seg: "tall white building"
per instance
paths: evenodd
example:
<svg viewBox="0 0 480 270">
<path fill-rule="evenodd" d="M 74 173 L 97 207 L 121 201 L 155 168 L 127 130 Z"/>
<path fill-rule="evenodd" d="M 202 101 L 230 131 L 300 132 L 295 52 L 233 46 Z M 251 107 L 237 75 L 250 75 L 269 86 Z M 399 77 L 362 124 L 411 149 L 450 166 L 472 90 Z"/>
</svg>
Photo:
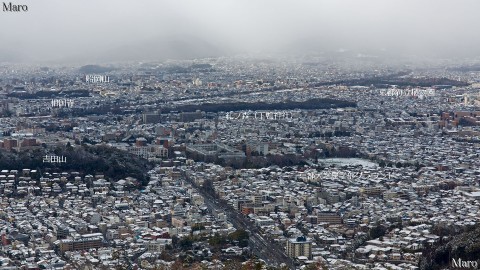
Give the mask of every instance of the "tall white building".
<svg viewBox="0 0 480 270">
<path fill-rule="evenodd" d="M 312 258 L 312 241 L 305 236 L 301 236 L 296 238 L 292 238 L 287 241 L 287 255 L 292 258 L 297 258 L 301 256 L 304 256 L 310 259 Z"/>
</svg>

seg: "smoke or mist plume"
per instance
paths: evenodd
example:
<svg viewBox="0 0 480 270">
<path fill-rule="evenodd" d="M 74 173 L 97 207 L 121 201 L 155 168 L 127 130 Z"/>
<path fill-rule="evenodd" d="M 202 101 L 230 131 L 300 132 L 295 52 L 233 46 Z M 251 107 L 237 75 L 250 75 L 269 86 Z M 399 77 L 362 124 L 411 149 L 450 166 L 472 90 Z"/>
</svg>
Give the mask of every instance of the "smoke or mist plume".
<svg viewBox="0 0 480 270">
<path fill-rule="evenodd" d="M 480 36 L 478 32 L 480 1 L 472 0 L 455 1 L 435 0 L 272 0 L 145 0 L 137 1 L 115 0 L 88 1 L 82 0 L 25 0 L 11 3 L 28 5 L 28 12 L 1 12 L 0 21 L 2 28 L 0 51 L 0 61 L 67 62 L 142 60 L 156 60 L 231 55 L 241 53 L 339 53 L 346 52 L 354 55 L 375 57 L 413 55 L 432 58 L 471 58 L 480 56 Z"/>
</svg>

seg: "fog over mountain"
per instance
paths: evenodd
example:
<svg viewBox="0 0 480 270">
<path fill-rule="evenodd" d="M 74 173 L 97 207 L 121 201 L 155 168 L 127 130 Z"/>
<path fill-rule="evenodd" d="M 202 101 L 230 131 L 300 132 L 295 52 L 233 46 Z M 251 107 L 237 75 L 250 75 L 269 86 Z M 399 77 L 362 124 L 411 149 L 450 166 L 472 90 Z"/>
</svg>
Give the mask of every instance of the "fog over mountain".
<svg viewBox="0 0 480 270">
<path fill-rule="evenodd" d="M 0 51 L 0 61 L 43 62 L 74 62 L 178 59 L 227 55 L 242 53 L 295 53 L 314 52 L 331 53 L 347 51 L 357 55 L 381 57 L 412 55 L 434 58 L 470 58 L 480 56 L 480 35 L 476 29 L 480 22 L 480 17 L 476 14 L 480 7 L 480 2 L 475 0 L 454 1 L 438 0 L 341 0 L 247 0 L 243 1 L 223 0 L 145 0 L 137 1 L 115 0 L 90 1 L 70 0 L 27 0 L 13 4 L 28 4 L 28 12 L 1 12 L 0 17 L 2 32 Z"/>
</svg>

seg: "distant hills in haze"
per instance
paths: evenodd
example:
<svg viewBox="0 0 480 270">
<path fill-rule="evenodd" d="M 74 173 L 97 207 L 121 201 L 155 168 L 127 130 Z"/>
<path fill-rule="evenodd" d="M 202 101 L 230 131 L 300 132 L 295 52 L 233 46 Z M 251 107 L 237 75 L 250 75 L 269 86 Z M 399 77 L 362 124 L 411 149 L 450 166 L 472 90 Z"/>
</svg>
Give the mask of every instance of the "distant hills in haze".
<svg viewBox="0 0 480 270">
<path fill-rule="evenodd" d="M 114 70 L 116 69 L 111 67 L 107 67 L 96 65 L 86 65 L 79 68 L 79 70 L 80 73 L 104 73 L 109 72 Z"/>
<path fill-rule="evenodd" d="M 83 65 L 87 63 L 106 63 L 132 61 L 163 61 L 169 59 L 176 60 L 228 56 L 249 53 L 245 48 L 245 44 L 231 44 L 211 38 L 207 35 L 159 35 L 144 39 L 140 39 L 126 36 L 119 41 L 110 40 L 106 43 L 92 41 L 82 45 L 74 46 L 61 45 L 32 48 L 25 45 L 12 49 L 0 48 L 0 62 L 40 62 L 63 63 Z M 360 40 L 354 43 L 348 42 L 348 39 L 335 39 L 335 36 L 322 36 L 312 35 L 290 41 L 280 41 L 268 47 L 261 49 L 259 55 L 315 55 L 330 61 L 337 61 L 347 63 L 361 63 L 386 64 L 390 65 L 400 62 L 423 63 L 424 59 L 433 58 L 455 56 L 453 52 L 433 48 L 423 55 L 421 50 L 405 49 L 399 44 L 392 46 L 371 45 Z"/>
<path fill-rule="evenodd" d="M 163 37 L 159 36 L 148 40 L 136 41 L 128 41 L 115 47 L 97 51 L 92 54 L 97 56 L 89 60 L 91 61 L 102 62 L 133 61 L 160 61 L 170 59 L 187 59 L 213 57 L 228 55 L 229 51 L 203 38 L 192 36 L 180 36 Z"/>
<path fill-rule="evenodd" d="M 159 36 L 145 40 L 132 40 L 125 36 L 125 42 L 117 43 L 112 46 L 101 45 L 101 43 L 86 47 L 78 48 L 73 48 L 65 52 L 58 53 L 45 51 L 44 55 L 32 55 L 32 52 L 26 51 L 15 51 L 0 49 L 0 62 L 48 62 L 71 63 L 83 64 L 88 63 L 113 62 L 132 61 L 160 61 L 170 59 L 188 59 L 214 57 L 229 55 L 230 51 L 226 46 L 211 42 L 205 38 L 194 36 Z"/>
<path fill-rule="evenodd" d="M 11 50 L 3 48 L 0 48 L 0 63 L 3 62 L 20 62 L 25 60 L 26 57 L 27 59 L 26 55 L 21 55 L 23 54 L 19 51 L 15 50 Z"/>
</svg>

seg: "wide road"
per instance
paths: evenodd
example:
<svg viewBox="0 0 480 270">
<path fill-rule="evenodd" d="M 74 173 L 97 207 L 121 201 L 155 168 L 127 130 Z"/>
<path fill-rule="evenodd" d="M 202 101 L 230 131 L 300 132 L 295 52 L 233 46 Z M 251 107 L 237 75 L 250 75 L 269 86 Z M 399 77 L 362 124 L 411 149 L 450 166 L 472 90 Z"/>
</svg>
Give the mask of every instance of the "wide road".
<svg viewBox="0 0 480 270">
<path fill-rule="evenodd" d="M 224 204 L 222 205 L 219 200 L 214 198 L 211 194 L 209 194 L 202 189 L 198 188 L 196 189 L 205 199 L 205 204 L 211 212 L 218 211 L 224 212 L 227 216 L 228 221 L 230 221 L 236 229 L 243 229 L 249 231 L 249 245 L 252 249 L 252 252 L 271 266 L 280 266 L 280 264 L 285 263 L 291 269 L 295 269 L 292 260 L 284 253 L 283 248 L 276 244 L 264 239 L 264 238 L 259 232 L 255 225 L 253 224 L 242 214 L 236 211 L 232 208 Z"/>
</svg>

